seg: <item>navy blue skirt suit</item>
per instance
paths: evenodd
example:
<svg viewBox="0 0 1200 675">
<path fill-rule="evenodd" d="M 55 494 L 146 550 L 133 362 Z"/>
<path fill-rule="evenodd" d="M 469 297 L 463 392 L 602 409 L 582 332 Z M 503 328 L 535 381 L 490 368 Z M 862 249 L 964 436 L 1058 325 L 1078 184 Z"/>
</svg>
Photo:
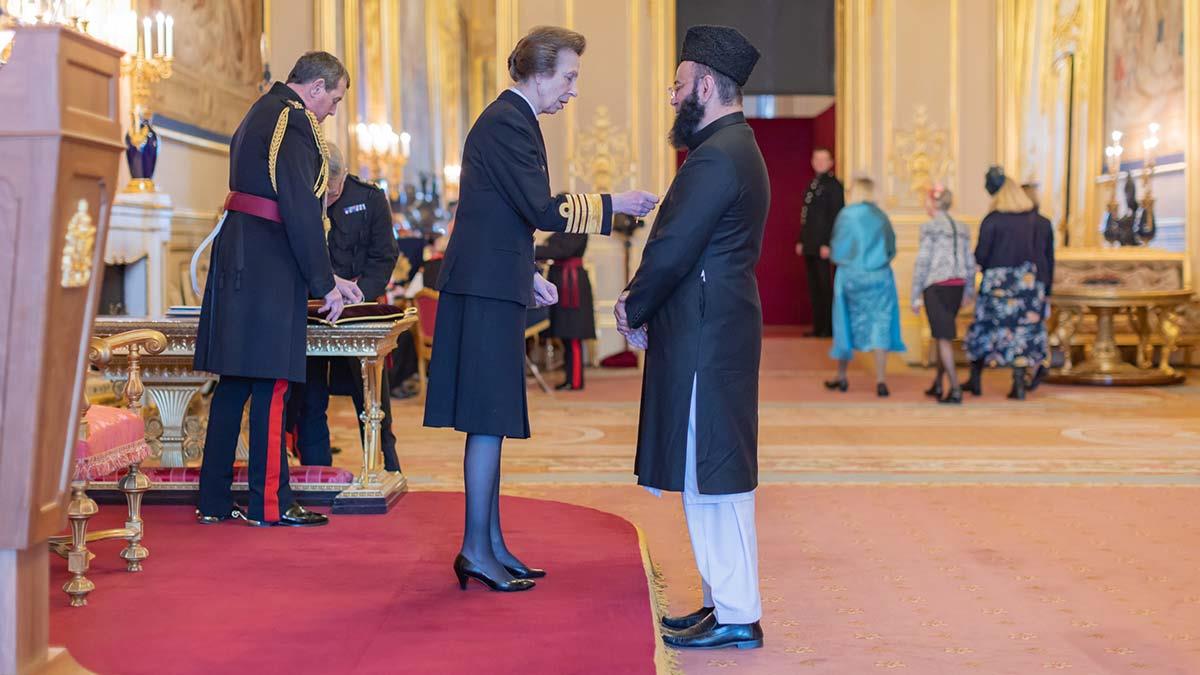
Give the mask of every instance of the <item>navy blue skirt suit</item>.
<svg viewBox="0 0 1200 675">
<path fill-rule="evenodd" d="M 508 89 L 484 110 L 468 134 L 463 153 L 459 204 L 455 224 L 436 286 L 440 290 L 423 424 L 430 427 L 450 427 L 466 433 L 518 438 L 530 437 L 524 370 L 526 310 L 533 305 L 534 230 L 610 235 L 613 217 L 612 202 L 609 194 L 565 194 L 555 197 L 551 193 L 544 142 L 534 110 L 522 95 Z"/>
</svg>

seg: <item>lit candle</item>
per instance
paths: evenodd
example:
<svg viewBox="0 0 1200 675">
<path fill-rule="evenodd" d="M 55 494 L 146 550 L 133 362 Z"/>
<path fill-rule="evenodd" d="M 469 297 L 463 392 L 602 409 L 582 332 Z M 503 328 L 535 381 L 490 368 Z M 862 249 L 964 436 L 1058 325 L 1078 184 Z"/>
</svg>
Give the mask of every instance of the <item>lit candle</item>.
<svg viewBox="0 0 1200 675">
<path fill-rule="evenodd" d="M 168 15 L 166 18 L 166 59 L 173 59 L 173 25 L 174 21 L 172 16 Z"/>
<path fill-rule="evenodd" d="M 151 19 L 148 17 L 143 17 L 142 23 L 143 25 L 143 38 L 142 42 L 143 46 L 143 53 L 146 58 L 151 58 L 152 53 L 151 34 Z"/>
<path fill-rule="evenodd" d="M 161 57 L 165 55 L 165 15 L 161 12 L 156 13 L 157 31 L 157 49 L 156 56 Z"/>
<path fill-rule="evenodd" d="M 401 150 L 402 155 L 407 159 L 410 155 L 410 151 L 411 135 L 407 132 L 403 132 L 400 134 Z"/>
</svg>

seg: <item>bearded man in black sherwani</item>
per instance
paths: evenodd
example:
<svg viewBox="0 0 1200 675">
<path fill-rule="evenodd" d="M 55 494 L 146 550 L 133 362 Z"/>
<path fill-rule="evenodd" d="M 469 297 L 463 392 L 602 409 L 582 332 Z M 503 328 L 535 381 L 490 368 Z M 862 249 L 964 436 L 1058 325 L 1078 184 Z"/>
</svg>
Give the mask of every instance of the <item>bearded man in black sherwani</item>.
<svg viewBox="0 0 1200 675">
<path fill-rule="evenodd" d="M 652 489 L 682 492 L 685 513 L 704 592 L 704 607 L 688 616 L 663 618 L 665 643 L 681 648 L 759 647 L 763 644 L 754 512 L 757 477 L 757 407 L 762 315 L 754 269 L 760 253 L 771 193 L 766 166 L 741 107 L 741 91 L 760 53 L 734 28 L 696 25 L 687 32 L 670 100 L 677 113 L 671 141 L 689 153 L 664 199 L 645 248 L 640 268 L 616 306 L 618 327 L 635 346 L 647 348 L 636 461 L 637 482 Z"/>
</svg>

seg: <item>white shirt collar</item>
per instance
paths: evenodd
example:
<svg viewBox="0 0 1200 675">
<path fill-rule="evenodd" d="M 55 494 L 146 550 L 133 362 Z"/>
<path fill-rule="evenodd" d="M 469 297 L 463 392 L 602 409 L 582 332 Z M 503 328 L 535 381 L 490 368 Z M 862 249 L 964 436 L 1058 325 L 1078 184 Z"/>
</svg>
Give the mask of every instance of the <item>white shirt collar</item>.
<svg viewBox="0 0 1200 675">
<path fill-rule="evenodd" d="M 522 91 L 515 87 L 510 87 L 508 90 L 515 93 L 525 100 L 536 117 L 538 113 L 532 102 L 528 99 Z"/>
</svg>

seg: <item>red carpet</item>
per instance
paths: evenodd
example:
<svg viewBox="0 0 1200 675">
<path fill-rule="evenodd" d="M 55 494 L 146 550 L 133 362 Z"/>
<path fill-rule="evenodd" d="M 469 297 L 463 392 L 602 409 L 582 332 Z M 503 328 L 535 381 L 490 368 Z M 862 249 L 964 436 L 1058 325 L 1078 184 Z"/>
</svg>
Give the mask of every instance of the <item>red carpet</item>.
<svg viewBox="0 0 1200 675">
<path fill-rule="evenodd" d="M 548 501 L 504 497 L 503 512 L 510 546 L 532 564 L 548 566 L 550 575 L 529 593 L 493 593 L 474 582 L 462 593 L 450 569 L 461 535 L 462 494 L 414 492 L 386 516 L 338 516 L 327 527 L 304 530 L 285 528 L 259 529 L 231 524 L 203 527 L 193 523 L 191 507 L 148 507 L 145 516 L 151 555 L 142 574 L 126 574 L 117 556 L 119 542 L 98 543 L 90 576 L 97 586 L 85 608 L 70 608 L 59 587 L 68 577 L 63 560 L 52 562 L 51 643 L 66 646 L 79 663 L 98 674 L 173 673 L 655 673 L 650 597 L 636 531 L 628 521 L 596 510 Z M 123 509 L 105 507 L 94 529 L 117 526 Z"/>
</svg>

